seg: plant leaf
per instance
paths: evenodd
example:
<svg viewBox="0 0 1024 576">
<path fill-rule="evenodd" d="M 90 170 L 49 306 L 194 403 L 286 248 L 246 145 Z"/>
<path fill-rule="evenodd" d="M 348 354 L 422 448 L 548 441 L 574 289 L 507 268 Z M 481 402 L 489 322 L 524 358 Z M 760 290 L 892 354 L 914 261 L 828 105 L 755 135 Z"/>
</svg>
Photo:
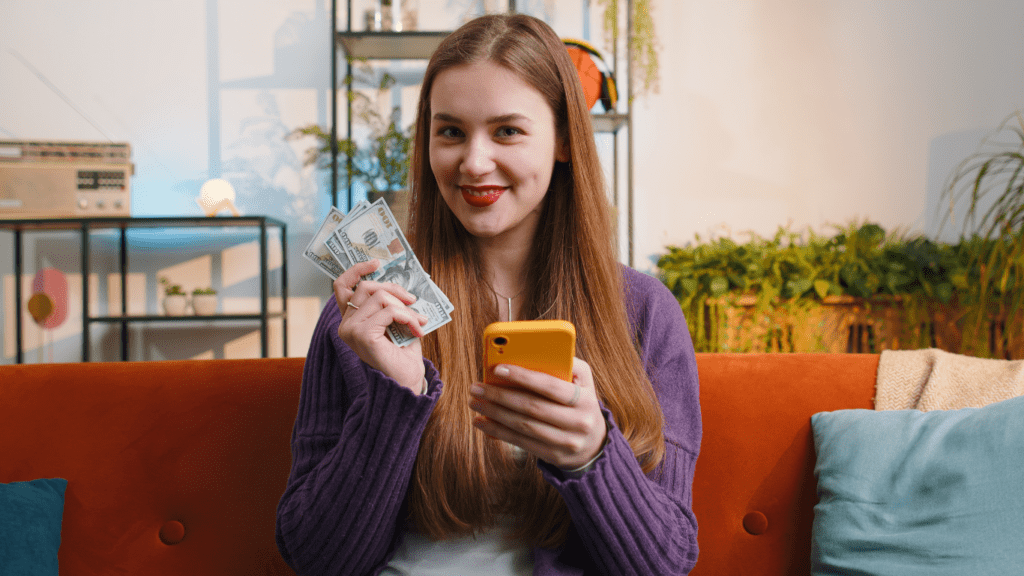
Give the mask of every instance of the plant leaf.
<svg viewBox="0 0 1024 576">
<path fill-rule="evenodd" d="M 814 289 L 816 293 L 820 299 L 824 299 L 828 295 L 830 284 L 827 280 L 819 279 L 813 282 Z"/>
<path fill-rule="evenodd" d="M 710 289 L 712 296 L 718 297 L 723 295 L 728 292 L 729 284 L 728 279 L 722 276 L 714 276 L 710 282 Z"/>
</svg>

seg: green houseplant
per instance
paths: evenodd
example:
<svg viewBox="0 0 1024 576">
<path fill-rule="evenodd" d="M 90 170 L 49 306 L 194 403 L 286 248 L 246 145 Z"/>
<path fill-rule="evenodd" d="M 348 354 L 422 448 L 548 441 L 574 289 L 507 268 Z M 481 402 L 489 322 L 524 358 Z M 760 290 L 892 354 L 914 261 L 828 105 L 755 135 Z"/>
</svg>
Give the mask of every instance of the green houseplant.
<svg viewBox="0 0 1024 576">
<path fill-rule="evenodd" d="M 399 110 L 396 106 L 386 115 L 381 113 L 381 101 L 395 83 L 395 78 L 385 72 L 374 86 L 373 96 L 355 90 L 349 93 L 355 119 L 370 130 L 366 139 L 347 137 L 337 139 L 342 181 L 337 183 L 340 189 L 353 181 L 362 184 L 367 189 L 367 198 L 371 201 L 384 197 L 402 226 L 406 222 L 408 210 L 407 177 L 415 127 L 404 130 L 399 125 Z M 293 139 L 313 137 L 317 144 L 307 150 L 304 164 L 322 169 L 329 169 L 331 160 L 331 132 L 316 123 L 296 128 L 286 138 Z M 371 84 L 372 70 L 363 62 L 357 70 L 361 82 Z"/>
<path fill-rule="evenodd" d="M 953 206 L 966 199 L 968 208 L 961 232 L 961 257 L 966 268 L 960 300 L 965 309 L 965 339 L 973 344 L 977 352 L 983 355 L 991 354 L 993 349 L 1024 346 L 1024 226 L 1024 115 L 1019 110 L 1007 117 L 994 132 L 984 139 L 977 151 L 966 159 L 955 169 L 946 186 L 943 197 L 950 207 L 944 223 L 953 224 Z"/>
<path fill-rule="evenodd" d="M 743 244 L 727 238 L 672 247 L 659 259 L 662 281 L 674 292 L 688 318 L 695 347 L 701 351 L 845 351 L 860 338 L 865 349 L 921 347 L 938 343 L 947 348 L 959 346 L 959 335 L 948 327 L 958 319 L 952 311 L 955 291 L 967 278 L 961 250 L 922 238 L 887 232 L 874 223 L 852 223 L 828 237 L 808 232 L 800 234 L 781 227 L 772 239 L 753 235 Z"/>
</svg>

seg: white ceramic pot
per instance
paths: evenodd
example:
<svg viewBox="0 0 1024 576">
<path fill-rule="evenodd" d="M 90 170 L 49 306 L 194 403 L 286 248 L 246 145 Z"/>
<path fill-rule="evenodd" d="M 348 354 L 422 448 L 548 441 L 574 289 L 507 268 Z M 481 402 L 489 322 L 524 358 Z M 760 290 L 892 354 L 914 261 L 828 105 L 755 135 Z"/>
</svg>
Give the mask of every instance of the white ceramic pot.
<svg viewBox="0 0 1024 576">
<path fill-rule="evenodd" d="M 195 316 L 196 315 L 206 316 L 215 314 L 217 310 L 218 300 L 216 294 L 199 294 L 192 297 L 192 305 Z"/>
<path fill-rule="evenodd" d="M 187 305 L 187 299 L 185 295 L 181 294 L 177 294 L 165 296 L 162 304 L 164 309 L 165 315 L 170 316 L 179 316 L 184 315 Z"/>
</svg>

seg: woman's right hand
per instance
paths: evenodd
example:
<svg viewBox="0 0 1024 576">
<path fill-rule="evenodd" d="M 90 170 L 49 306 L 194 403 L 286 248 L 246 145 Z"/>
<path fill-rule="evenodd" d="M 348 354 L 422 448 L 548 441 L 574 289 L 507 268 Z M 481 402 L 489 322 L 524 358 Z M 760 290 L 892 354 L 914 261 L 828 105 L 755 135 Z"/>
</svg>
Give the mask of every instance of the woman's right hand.
<svg viewBox="0 0 1024 576">
<path fill-rule="evenodd" d="M 353 265 L 334 281 L 333 290 L 342 318 L 337 332 L 341 340 L 351 347 L 364 362 L 386 374 L 417 394 L 421 392 L 425 373 L 420 338 L 424 335 L 421 327 L 429 320 L 408 306 L 417 300 L 415 296 L 397 284 L 360 280 L 362 276 L 372 273 L 381 263 L 375 259 Z M 416 339 L 405 347 L 400 347 L 390 340 L 386 332 L 388 326 L 394 322 L 407 326 Z"/>
</svg>

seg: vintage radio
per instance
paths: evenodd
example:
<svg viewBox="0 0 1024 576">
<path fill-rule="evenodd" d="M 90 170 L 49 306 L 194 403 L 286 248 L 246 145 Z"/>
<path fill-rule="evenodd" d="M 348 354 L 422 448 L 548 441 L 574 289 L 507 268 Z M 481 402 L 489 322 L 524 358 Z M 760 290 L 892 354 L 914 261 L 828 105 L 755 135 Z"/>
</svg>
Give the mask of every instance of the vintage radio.
<svg viewBox="0 0 1024 576">
<path fill-rule="evenodd" d="M 21 141 L 0 140 L 0 219 L 108 217 L 130 216 L 131 177 L 133 173 L 130 145 L 126 143 L 97 142 Z"/>
</svg>

